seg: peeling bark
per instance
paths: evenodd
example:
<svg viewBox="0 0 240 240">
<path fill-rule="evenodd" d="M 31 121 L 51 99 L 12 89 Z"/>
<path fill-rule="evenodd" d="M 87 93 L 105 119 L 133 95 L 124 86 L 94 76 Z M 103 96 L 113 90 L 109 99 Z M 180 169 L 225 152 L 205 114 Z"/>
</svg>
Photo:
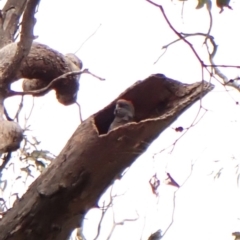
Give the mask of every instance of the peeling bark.
<svg viewBox="0 0 240 240">
<path fill-rule="evenodd" d="M 133 163 L 165 129 L 189 107 L 200 98 L 213 89 L 213 85 L 206 82 L 195 83 L 189 85 L 167 78 L 161 74 L 157 74 L 151 76 L 143 81 L 140 81 L 131 87 L 105 108 L 92 116 L 82 123 L 77 129 L 60 154 L 44 173 L 31 185 L 26 193 L 21 199 L 16 201 L 13 208 L 8 211 L 0 223 L 0 240 L 5 240 L 9 239 L 14 240 L 48 240 L 52 239 L 65 240 L 74 228 L 78 226 L 84 215 L 89 209 L 95 206 L 99 198 L 116 176 Z M 136 113 L 136 122 L 129 123 L 113 130 L 108 133 L 106 133 L 114 117 L 113 113 L 116 102 L 119 98 L 129 100 L 133 103 Z"/>
</svg>

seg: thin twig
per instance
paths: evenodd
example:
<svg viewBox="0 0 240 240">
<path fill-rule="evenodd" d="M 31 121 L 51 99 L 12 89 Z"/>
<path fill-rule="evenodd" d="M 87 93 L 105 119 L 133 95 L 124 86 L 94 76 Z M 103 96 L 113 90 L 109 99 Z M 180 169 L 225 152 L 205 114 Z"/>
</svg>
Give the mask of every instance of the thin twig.
<svg viewBox="0 0 240 240">
<path fill-rule="evenodd" d="M 5 107 L 4 108 L 4 114 L 7 120 L 9 121 L 13 121 L 13 120 L 9 115 Z"/>
<path fill-rule="evenodd" d="M 11 91 L 8 93 L 7 97 L 10 97 L 20 95 L 20 96 L 27 95 L 40 96 L 45 94 L 52 89 L 55 84 L 63 79 L 67 78 L 67 77 L 84 74 L 89 74 L 94 77 L 102 81 L 106 79 L 102 78 L 101 78 L 96 75 L 92 73 L 87 69 L 82 70 L 72 71 L 64 74 L 58 77 L 53 80 L 45 87 L 41 89 L 37 90 L 23 92 L 19 92 Z"/>
<path fill-rule="evenodd" d="M 2 166 L 1 164 L 0 168 L 0 173 L 1 173 L 7 164 L 10 160 L 11 158 L 11 152 L 12 154 L 11 150 L 9 153 L 8 151 L 3 160 Z"/>
<path fill-rule="evenodd" d="M 208 39 L 208 35 L 209 36 L 212 29 L 213 17 L 212 19 L 211 5 L 212 5 L 211 1 L 207 1 L 206 3 L 206 7 L 209 15 L 210 21 L 209 27 L 206 38 L 205 39 L 203 44 L 207 44 L 206 43 Z"/>
<path fill-rule="evenodd" d="M 24 99 L 22 95 L 21 97 L 21 101 L 19 105 L 19 107 L 14 118 L 15 121 L 15 118 L 18 123 L 19 121 L 19 115 L 23 107 L 23 99 Z"/>
<path fill-rule="evenodd" d="M 224 84 L 235 88 L 240 91 L 240 85 L 239 83 L 238 85 L 236 81 L 229 81 L 227 77 L 217 68 L 220 67 L 227 67 L 240 68 L 240 66 L 228 65 L 230 66 L 224 65 L 218 65 L 214 64 L 213 59 L 215 55 L 217 50 L 217 46 L 214 41 L 212 36 L 209 35 L 212 27 L 212 15 L 210 10 L 210 6 L 208 6 L 208 10 L 210 18 L 210 26 L 207 34 L 200 33 L 196 34 L 187 34 L 179 33 L 172 25 L 167 17 L 163 8 L 162 5 L 157 4 L 150 0 L 146 0 L 146 1 L 155 6 L 159 8 L 165 20 L 169 26 L 173 31 L 173 32 L 180 38 L 163 47 L 164 48 L 166 48 L 172 44 L 180 40 L 182 40 L 189 46 L 201 65 L 202 71 L 202 79 L 204 79 L 203 76 L 203 68 L 205 68 L 207 72 L 208 72 L 211 77 L 212 73 L 208 68 L 209 67 L 214 68 L 214 73 L 218 76 L 223 80 Z M 203 60 L 200 57 L 197 52 L 194 48 L 192 44 L 188 41 L 186 39 L 187 36 L 192 36 L 195 35 L 206 35 L 204 43 L 207 45 L 207 39 L 209 39 L 213 46 L 213 50 L 209 57 L 209 58 L 211 65 L 205 64 Z"/>
<path fill-rule="evenodd" d="M 83 121 L 81 111 L 81 107 L 80 103 L 76 102 L 76 104 L 78 107 L 79 111 L 80 123 L 84 122 Z"/>
<path fill-rule="evenodd" d="M 163 9 L 162 5 L 157 4 L 153 2 L 150 0 L 146 0 L 146 1 L 155 6 L 159 8 L 162 13 L 165 20 L 168 24 L 169 26 L 176 35 L 181 39 L 189 46 L 196 57 L 200 63 L 202 68 L 203 67 L 205 66 L 205 65 L 202 59 L 201 59 L 196 51 L 190 42 L 185 39 L 173 26 L 170 22 L 168 18 L 165 13 L 164 9 Z"/>
<path fill-rule="evenodd" d="M 187 182 L 191 176 L 193 171 L 194 163 L 191 164 L 191 169 L 189 174 L 181 186 L 174 192 L 173 199 L 173 205 L 172 216 L 170 224 L 168 226 L 161 236 L 161 238 L 163 238 L 169 230 L 174 222 L 175 211 L 176 207 L 176 195 L 179 190 L 180 192 L 180 188 L 181 190 L 182 188 Z"/>
<path fill-rule="evenodd" d="M 93 240 L 97 240 L 98 236 L 99 238 L 101 227 L 101 225 L 103 221 L 104 217 L 110 206 L 110 204 L 107 205 L 107 207 L 106 209 L 105 202 L 104 200 L 103 204 L 103 208 L 101 213 L 101 217 L 98 223 L 97 232 L 97 233 Z"/>
<path fill-rule="evenodd" d="M 101 23 L 94 32 L 82 43 L 78 49 L 74 54 L 76 54 L 83 46 L 92 36 L 94 36 L 101 26 Z"/>
<path fill-rule="evenodd" d="M 35 102 L 34 103 L 34 98 L 32 98 L 32 105 L 28 116 L 25 116 L 25 127 L 26 125 L 26 124 L 29 119 L 30 118 L 34 108 Z"/>
</svg>

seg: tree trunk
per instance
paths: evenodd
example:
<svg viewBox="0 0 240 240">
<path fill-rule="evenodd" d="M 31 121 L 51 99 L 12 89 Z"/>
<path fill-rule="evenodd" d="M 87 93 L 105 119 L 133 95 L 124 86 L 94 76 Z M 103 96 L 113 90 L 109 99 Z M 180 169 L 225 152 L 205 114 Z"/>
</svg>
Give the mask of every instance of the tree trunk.
<svg viewBox="0 0 240 240">
<path fill-rule="evenodd" d="M 97 205 L 98 200 L 105 190 L 120 173 L 129 166 L 146 150 L 153 140 L 171 124 L 182 113 L 195 102 L 202 97 L 208 92 L 213 89 L 213 85 L 203 82 L 187 85 L 168 78 L 161 74 L 155 74 L 144 80 L 139 82 L 131 87 L 105 108 L 92 116 L 85 121 L 79 126 L 62 151 L 45 172 L 30 186 L 28 191 L 21 199 L 16 201 L 13 208 L 8 211 L 0 223 L 0 240 L 51 240 L 49 239 L 65 240 L 74 228 L 78 226 L 84 215 L 89 209 Z M 108 128 L 113 120 L 115 104 L 118 99 L 124 99 L 129 100 L 133 103 L 136 113 L 136 122 L 129 123 L 125 125 L 107 133 Z"/>
</svg>

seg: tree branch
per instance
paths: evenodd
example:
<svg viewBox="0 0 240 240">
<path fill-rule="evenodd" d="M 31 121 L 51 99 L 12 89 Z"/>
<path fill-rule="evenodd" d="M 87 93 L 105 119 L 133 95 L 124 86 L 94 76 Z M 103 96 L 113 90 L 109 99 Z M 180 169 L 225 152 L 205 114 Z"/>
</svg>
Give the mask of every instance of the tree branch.
<svg viewBox="0 0 240 240">
<path fill-rule="evenodd" d="M 157 74 L 135 84 L 122 94 L 105 108 L 84 121 L 77 129 L 60 154 L 51 164 L 47 170 L 29 187 L 29 189 L 21 199 L 16 201 L 13 208 L 8 211 L 0 223 L 0 240 L 24 240 L 28 239 L 41 240 L 50 240 L 54 239 L 65 240 L 76 227 L 89 209 L 95 206 L 99 198 L 116 177 L 119 174 L 133 163 L 148 147 L 152 141 L 189 107 L 200 98 L 213 89 L 213 85 L 206 82 L 196 83 L 187 85 L 168 78 L 161 74 Z M 128 100 L 132 102 L 136 111 L 135 117 L 136 122 L 132 122 L 107 133 L 109 127 L 114 117 L 114 110 L 116 102 L 119 98 Z M 149 92 L 151 92 L 151 98 L 149 98 Z"/>
<path fill-rule="evenodd" d="M 28 54 L 30 50 L 32 44 L 33 38 L 34 40 L 33 30 L 36 20 L 34 17 L 35 11 L 36 8 L 40 1 L 41 0 L 28 0 L 23 16 L 22 23 L 22 27 L 20 37 L 20 41 L 18 42 L 16 52 L 10 64 L 6 67 L 1 76 L 0 81 L 2 84 L 6 84 L 11 81 L 11 79 L 15 76 L 22 61 Z"/>
<path fill-rule="evenodd" d="M 26 4 L 26 0 L 8 0 L 3 9 L 1 12 L 0 31 L 0 48 L 1 48 L 10 43 L 13 42 L 15 33 L 16 33 L 19 27 L 19 20 L 24 10 Z"/>
<path fill-rule="evenodd" d="M 86 69 L 82 70 L 74 71 L 63 74 L 60 76 L 54 79 L 45 87 L 38 90 L 29 91 L 23 92 L 9 91 L 9 94 L 8 92 L 7 97 L 18 96 L 30 95 L 37 96 L 41 96 L 45 94 L 51 90 L 53 89 L 56 84 L 64 79 L 69 78 L 67 77 L 74 76 L 84 74 L 89 74 L 94 77 L 102 81 L 106 80 L 105 79 L 97 76 L 89 71 L 88 69 Z"/>
</svg>

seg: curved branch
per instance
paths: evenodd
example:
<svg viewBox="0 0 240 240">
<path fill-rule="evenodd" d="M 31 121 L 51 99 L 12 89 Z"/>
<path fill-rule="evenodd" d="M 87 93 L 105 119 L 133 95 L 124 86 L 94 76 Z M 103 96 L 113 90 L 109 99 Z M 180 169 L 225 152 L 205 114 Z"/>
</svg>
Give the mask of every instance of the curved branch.
<svg viewBox="0 0 240 240">
<path fill-rule="evenodd" d="M 36 8 L 40 1 L 41 0 L 28 0 L 23 16 L 21 33 L 20 36 L 20 40 L 17 45 L 17 49 L 15 54 L 11 62 L 4 70 L 1 77 L 0 78 L 0 82 L 3 84 L 7 84 L 16 74 L 18 70 L 23 59 L 27 56 L 29 52 L 34 38 L 33 34 L 33 30 L 36 20 L 34 17 L 35 11 Z"/>
<path fill-rule="evenodd" d="M 19 27 L 19 20 L 24 10 L 26 4 L 26 0 L 8 0 L 5 5 L 1 12 L 0 20 L 0 48 L 4 47 L 6 45 L 14 40 L 14 36 L 17 31 Z"/>
<path fill-rule="evenodd" d="M 74 71 L 63 74 L 60 76 L 54 79 L 45 87 L 38 90 L 29 91 L 21 92 L 12 91 L 11 89 L 7 95 L 7 97 L 18 96 L 30 95 L 37 96 L 41 96 L 45 94 L 54 88 L 55 85 L 62 80 L 67 78 L 71 76 L 73 76 L 80 75 L 86 73 L 84 74 L 89 74 L 98 79 L 102 81 L 106 80 L 103 78 L 101 78 L 92 73 L 87 69 L 85 69 L 83 70 Z"/>
<path fill-rule="evenodd" d="M 181 40 L 183 40 L 191 49 L 194 54 L 198 60 L 202 68 L 202 73 L 204 67 L 210 75 L 211 76 L 213 75 L 212 74 L 208 67 L 212 67 L 213 68 L 216 75 L 221 78 L 224 84 L 235 88 L 240 91 L 240 83 L 239 85 L 237 81 L 233 81 L 236 79 L 233 79 L 229 81 L 227 77 L 220 71 L 218 67 L 232 67 L 239 68 L 239 66 L 235 66 L 217 65 L 214 63 L 213 59 L 217 51 L 217 47 L 218 47 L 214 40 L 213 36 L 209 35 L 210 32 L 212 27 L 212 15 L 210 10 L 210 6 L 207 6 L 210 18 L 210 25 L 207 34 L 201 33 L 188 34 L 180 33 L 174 28 L 167 17 L 163 8 L 162 5 L 157 4 L 150 0 L 145 0 L 156 7 L 158 7 L 162 13 L 164 17 L 164 18 L 169 26 L 173 31 L 179 38 L 168 44 L 162 47 L 166 49 L 167 49 L 167 47 Z M 190 42 L 186 40 L 187 37 L 192 36 L 196 36 L 199 35 L 205 36 L 205 40 L 204 42 L 207 46 L 207 39 L 209 39 L 213 47 L 213 50 L 211 54 L 209 50 L 208 49 L 209 55 L 209 60 L 211 64 L 212 65 L 205 64 L 196 51 Z"/>
<path fill-rule="evenodd" d="M 185 39 L 172 25 L 167 17 L 163 8 L 162 5 L 157 4 L 153 2 L 150 0 L 146 0 L 146 1 L 155 6 L 159 8 L 162 13 L 164 17 L 164 18 L 168 24 L 169 26 L 178 37 L 182 40 L 189 46 L 196 57 L 200 63 L 201 65 L 201 67 L 205 67 L 205 65 L 203 61 L 198 54 L 190 42 Z"/>
</svg>

